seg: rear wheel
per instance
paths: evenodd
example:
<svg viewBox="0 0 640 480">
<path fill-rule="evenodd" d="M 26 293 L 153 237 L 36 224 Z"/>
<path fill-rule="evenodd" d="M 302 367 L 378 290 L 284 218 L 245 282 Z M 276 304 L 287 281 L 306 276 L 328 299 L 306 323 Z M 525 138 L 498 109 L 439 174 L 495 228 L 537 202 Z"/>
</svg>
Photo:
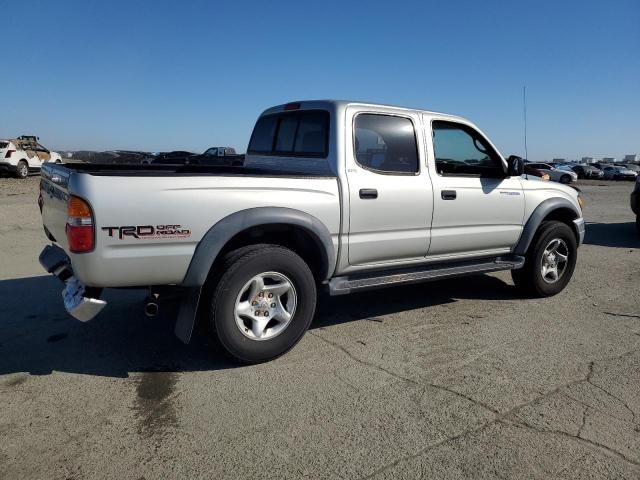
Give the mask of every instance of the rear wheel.
<svg viewBox="0 0 640 480">
<path fill-rule="evenodd" d="M 19 160 L 16 170 L 16 177 L 19 178 L 24 179 L 28 177 L 28 165 L 26 161 L 22 160 L 20 162 Z"/>
<path fill-rule="evenodd" d="M 555 295 L 564 289 L 573 275 L 577 258 L 577 244 L 575 236 L 570 227 L 564 223 L 557 221 L 550 221 L 542 223 L 527 253 L 524 268 L 512 271 L 512 277 L 515 284 L 528 294 L 537 297 L 545 297 Z"/>
<path fill-rule="evenodd" d="M 278 357 L 288 351 L 300 340 L 312 321 L 316 304 L 316 286 L 314 277 L 307 264 L 294 251 L 275 245 L 262 245 L 241 248 L 227 255 L 222 268 L 222 273 L 213 291 L 209 320 L 214 339 L 234 358 L 243 363 L 258 363 Z"/>
</svg>

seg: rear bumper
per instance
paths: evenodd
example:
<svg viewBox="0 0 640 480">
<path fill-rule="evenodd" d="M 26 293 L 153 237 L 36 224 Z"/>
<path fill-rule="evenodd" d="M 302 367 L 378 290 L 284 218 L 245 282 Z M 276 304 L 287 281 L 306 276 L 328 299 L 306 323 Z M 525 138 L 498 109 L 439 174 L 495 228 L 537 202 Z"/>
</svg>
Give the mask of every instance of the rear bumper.
<svg viewBox="0 0 640 480">
<path fill-rule="evenodd" d="M 578 235 L 578 246 L 582 245 L 583 241 L 584 241 L 585 231 L 586 230 L 585 225 L 585 221 L 583 217 L 573 220 L 575 227 L 575 229 Z"/>
<path fill-rule="evenodd" d="M 52 274 L 62 281 L 65 285 L 62 294 L 65 308 L 69 314 L 78 320 L 85 322 L 90 320 L 96 316 L 106 305 L 105 301 L 88 295 L 87 287 L 79 280 L 74 276 L 69 259 L 65 252 L 60 247 L 53 245 L 47 245 L 42 251 L 39 257 L 39 261 L 41 265 L 47 272 Z"/>
</svg>

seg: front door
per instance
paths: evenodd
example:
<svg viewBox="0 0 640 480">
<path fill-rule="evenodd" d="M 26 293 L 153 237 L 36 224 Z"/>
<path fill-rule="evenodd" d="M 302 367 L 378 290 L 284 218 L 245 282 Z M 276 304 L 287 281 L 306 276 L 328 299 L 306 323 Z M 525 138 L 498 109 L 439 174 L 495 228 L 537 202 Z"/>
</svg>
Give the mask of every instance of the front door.
<svg viewBox="0 0 640 480">
<path fill-rule="evenodd" d="M 435 160 L 435 172 L 432 176 L 434 188 L 434 213 L 431 234 L 430 258 L 444 258 L 489 256 L 509 253 L 521 235 L 524 213 L 524 196 L 520 177 L 510 177 L 506 175 L 506 165 L 501 157 L 485 137 L 472 126 L 447 120 L 435 120 L 431 122 L 432 156 Z"/>
<path fill-rule="evenodd" d="M 429 247 L 429 234 L 433 205 L 433 195 L 424 157 L 423 137 L 419 134 L 419 118 L 416 114 L 396 113 L 391 110 L 388 114 L 348 110 L 347 123 L 353 125 L 353 130 L 349 129 L 346 144 L 346 164 L 349 193 L 349 213 L 348 257 L 350 265 L 375 265 L 405 262 L 424 258 Z"/>
</svg>

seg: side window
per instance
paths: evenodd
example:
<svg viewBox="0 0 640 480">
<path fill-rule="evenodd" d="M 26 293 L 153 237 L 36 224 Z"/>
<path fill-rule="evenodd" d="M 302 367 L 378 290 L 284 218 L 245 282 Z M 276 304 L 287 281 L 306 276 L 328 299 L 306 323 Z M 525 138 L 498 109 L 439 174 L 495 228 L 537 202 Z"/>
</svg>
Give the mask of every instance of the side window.
<svg viewBox="0 0 640 480">
<path fill-rule="evenodd" d="M 363 167 L 381 173 L 410 174 L 418 172 L 418 151 L 414 127 L 412 121 L 407 118 L 378 114 L 361 114 L 356 116 L 354 124 L 354 149 L 357 162 Z"/>
<path fill-rule="evenodd" d="M 446 176 L 456 175 L 488 177 L 504 177 L 504 170 L 499 155 L 495 151 L 481 135 L 473 129 L 465 125 L 453 122 L 439 121 L 432 121 L 434 149 L 437 173 Z"/>
</svg>

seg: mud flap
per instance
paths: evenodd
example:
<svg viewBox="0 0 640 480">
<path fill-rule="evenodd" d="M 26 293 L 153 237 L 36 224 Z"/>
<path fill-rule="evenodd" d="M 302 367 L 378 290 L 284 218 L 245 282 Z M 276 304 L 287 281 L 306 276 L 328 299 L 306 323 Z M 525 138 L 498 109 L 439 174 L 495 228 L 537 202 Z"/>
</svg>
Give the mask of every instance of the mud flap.
<svg viewBox="0 0 640 480">
<path fill-rule="evenodd" d="M 185 290 L 180 299 L 180 305 L 174 331 L 176 336 L 185 344 L 189 344 L 193 332 L 196 320 L 201 290 L 199 286 Z"/>
</svg>

